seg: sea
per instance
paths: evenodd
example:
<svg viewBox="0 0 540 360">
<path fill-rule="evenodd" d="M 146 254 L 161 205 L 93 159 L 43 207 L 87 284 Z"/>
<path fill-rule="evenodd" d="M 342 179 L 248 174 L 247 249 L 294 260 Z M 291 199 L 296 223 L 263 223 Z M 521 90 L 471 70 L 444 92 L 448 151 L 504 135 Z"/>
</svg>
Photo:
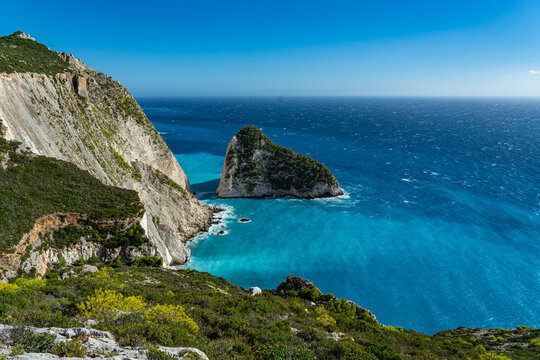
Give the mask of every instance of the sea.
<svg viewBox="0 0 540 360">
<path fill-rule="evenodd" d="M 352 300 L 373 312 L 381 323 L 411 329 L 429 334 L 458 327 L 511 328 L 521 325 L 540 327 L 540 99 L 472 98 L 345 98 L 276 97 L 146 98 L 136 99 L 178 159 L 200 200 L 223 208 L 220 224 L 214 225 L 209 233 L 198 236 L 190 243 L 192 258 L 184 267 L 209 272 L 240 286 L 273 289 L 291 273 L 309 279 L 325 293 Z M 245 125 L 256 125 L 275 143 L 312 157 L 327 165 L 339 181 L 345 194 L 339 197 L 313 200 L 289 198 L 241 199 L 218 199 L 216 195 L 228 141 Z M 238 222 L 245 217 L 252 221 L 246 223 Z"/>
</svg>

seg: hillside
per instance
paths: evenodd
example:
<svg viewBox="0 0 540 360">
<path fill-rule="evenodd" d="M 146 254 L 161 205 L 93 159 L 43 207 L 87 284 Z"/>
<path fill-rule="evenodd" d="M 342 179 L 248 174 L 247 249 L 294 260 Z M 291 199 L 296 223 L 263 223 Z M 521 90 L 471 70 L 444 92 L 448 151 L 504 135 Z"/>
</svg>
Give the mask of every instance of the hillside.
<svg viewBox="0 0 540 360">
<path fill-rule="evenodd" d="M 26 273 L 31 276 L 43 276 L 50 266 L 62 261 L 69 265 L 79 260 L 97 256 L 107 258 L 109 252 L 119 252 L 125 257 L 131 257 L 135 253 L 150 255 L 155 255 L 155 250 L 148 244 L 148 239 L 145 235 L 144 208 L 136 192 L 103 184 L 87 172 L 68 162 L 20 151 L 18 142 L 13 142 L 0 138 L 0 279 L 6 280 L 22 273 Z M 138 248 L 145 243 L 146 249 Z"/>
<path fill-rule="evenodd" d="M 163 257 L 166 264 L 183 264 L 189 257 L 189 249 L 184 245 L 190 238 L 209 227 L 215 210 L 203 204 L 193 197 L 190 183 L 174 156 L 129 92 L 114 79 L 92 69 L 70 54 L 55 52 L 20 32 L 0 38 L 0 118 L 6 128 L 1 131 L 8 139 L 21 142 L 23 147 L 33 153 L 70 162 L 87 171 L 105 184 L 135 190 L 144 206 L 147 216 L 147 236 Z"/>
<path fill-rule="evenodd" d="M 457 329 L 429 336 L 410 330 L 379 324 L 371 314 L 353 303 L 335 298 L 332 294 L 323 295 L 313 286 L 297 291 L 294 287 L 294 283 L 306 284 L 298 278 L 287 291 L 274 292 L 266 290 L 259 295 L 249 296 L 245 290 L 211 274 L 188 270 L 168 270 L 145 267 L 127 267 L 117 264 L 115 268 L 105 267 L 94 273 L 85 273 L 62 280 L 58 279 L 66 269 L 61 267 L 49 272 L 46 280 L 19 280 L 11 284 L 0 285 L 0 322 L 41 327 L 78 327 L 90 324 L 95 329 L 110 332 L 121 349 L 114 347 L 117 352 L 130 347 L 194 347 L 202 351 L 211 359 L 297 360 L 334 359 L 398 360 L 405 359 L 534 359 L 540 357 L 539 331 L 523 327 L 512 330 Z M 11 341 L 11 351 L 19 344 L 19 352 L 58 352 L 49 334 L 42 334 Z M 87 355 L 103 340 L 82 336 L 69 339 L 63 349 L 78 349 L 78 356 Z M 158 359 L 152 353 L 147 359 Z M 112 356 L 106 352 L 98 356 Z M 161 357 L 166 360 L 178 357 Z"/>
<path fill-rule="evenodd" d="M 69 64 L 56 53 L 52 51 L 44 45 L 39 43 L 32 39 L 21 31 L 18 31 L 9 36 L 0 37 L 0 72 L 13 73 L 29 72 L 53 75 L 59 73 L 69 72 Z"/>
</svg>

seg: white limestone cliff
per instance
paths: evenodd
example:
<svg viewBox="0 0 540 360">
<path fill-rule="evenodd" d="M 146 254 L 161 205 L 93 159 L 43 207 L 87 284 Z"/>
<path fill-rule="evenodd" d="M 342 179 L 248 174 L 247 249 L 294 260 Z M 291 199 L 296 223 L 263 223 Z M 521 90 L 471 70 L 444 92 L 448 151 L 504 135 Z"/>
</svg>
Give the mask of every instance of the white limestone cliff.
<svg viewBox="0 0 540 360">
<path fill-rule="evenodd" d="M 70 54 L 60 53 L 60 57 L 69 65 L 69 72 L 56 74 L 24 73 L 0 73 L 0 107 L 3 126 L 2 133 L 8 140 L 21 141 L 23 147 L 35 153 L 68 161 L 89 172 L 104 183 L 137 191 L 146 210 L 145 227 L 148 237 L 163 258 L 165 265 L 182 264 L 189 259 L 189 250 L 185 243 L 197 233 L 207 230 L 211 223 L 214 209 L 195 199 L 188 178 L 172 153 L 129 92 L 116 80 L 92 69 Z"/>
</svg>

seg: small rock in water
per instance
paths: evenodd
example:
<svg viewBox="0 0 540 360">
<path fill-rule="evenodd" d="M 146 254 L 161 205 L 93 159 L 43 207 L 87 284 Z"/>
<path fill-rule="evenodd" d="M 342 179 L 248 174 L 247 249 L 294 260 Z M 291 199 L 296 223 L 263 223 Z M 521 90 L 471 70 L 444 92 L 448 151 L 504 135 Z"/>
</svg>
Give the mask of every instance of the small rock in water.
<svg viewBox="0 0 540 360">
<path fill-rule="evenodd" d="M 248 223 L 252 221 L 248 218 L 242 218 L 238 220 L 240 221 L 238 222 L 243 223 Z"/>
<path fill-rule="evenodd" d="M 222 236 L 228 234 L 223 230 L 222 230 L 218 232 L 217 235 Z"/>
<path fill-rule="evenodd" d="M 258 287 L 249 287 L 251 288 L 247 289 L 247 293 L 252 296 L 254 296 L 262 293 L 262 290 Z"/>
</svg>

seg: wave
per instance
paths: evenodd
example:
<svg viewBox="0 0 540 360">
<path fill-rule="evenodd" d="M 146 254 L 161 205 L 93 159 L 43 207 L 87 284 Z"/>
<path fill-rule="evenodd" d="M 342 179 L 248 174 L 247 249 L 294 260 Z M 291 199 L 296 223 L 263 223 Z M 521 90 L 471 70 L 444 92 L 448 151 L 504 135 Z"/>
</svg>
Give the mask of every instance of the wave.
<svg viewBox="0 0 540 360">
<path fill-rule="evenodd" d="M 207 204 L 218 207 L 224 210 L 214 214 L 213 218 L 213 222 L 208 231 L 199 234 L 194 237 L 190 241 L 188 245 L 190 247 L 199 242 L 206 239 L 211 235 L 218 235 L 219 232 L 225 230 L 231 222 L 232 222 L 238 217 L 234 211 L 235 210 L 233 206 L 221 203 L 217 203 L 202 201 Z M 230 234 L 227 230 L 225 234 Z"/>
</svg>

